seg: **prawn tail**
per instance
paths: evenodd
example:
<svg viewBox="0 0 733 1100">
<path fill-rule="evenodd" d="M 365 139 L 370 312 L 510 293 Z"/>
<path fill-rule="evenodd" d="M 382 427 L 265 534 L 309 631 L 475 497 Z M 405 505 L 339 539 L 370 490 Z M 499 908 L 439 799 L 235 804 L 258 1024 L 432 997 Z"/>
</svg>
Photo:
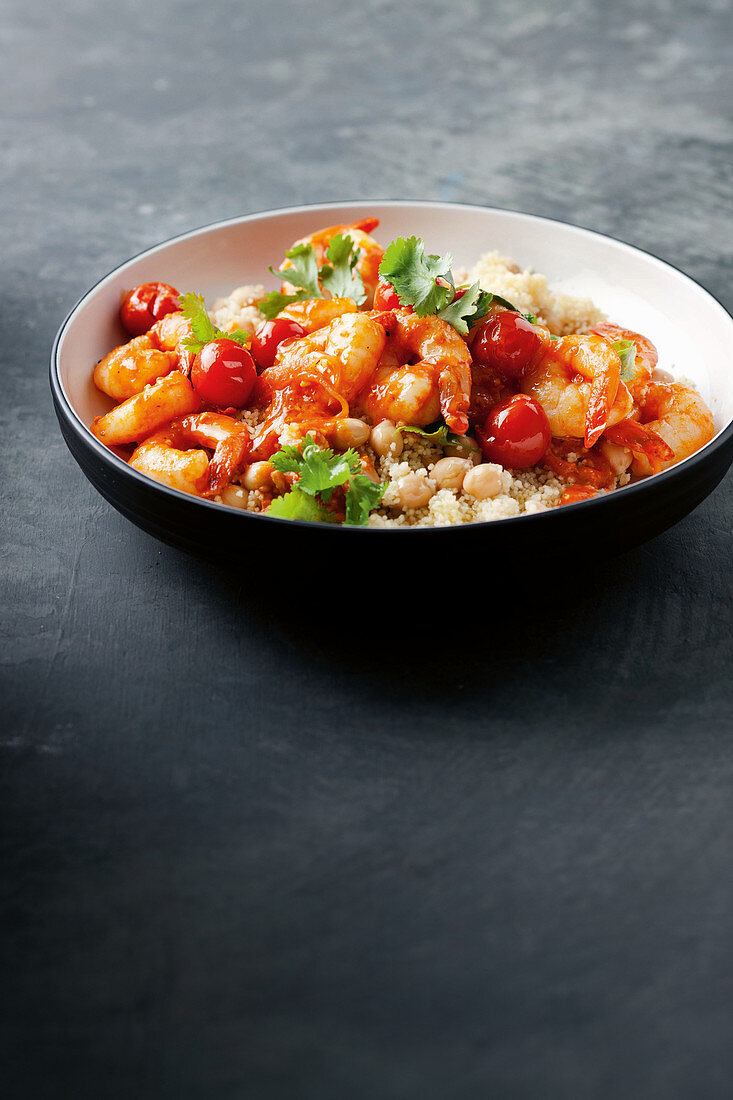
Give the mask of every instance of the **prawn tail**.
<svg viewBox="0 0 733 1100">
<path fill-rule="evenodd" d="M 373 230 L 379 226 L 380 222 L 380 218 L 368 217 L 354 223 L 349 228 L 357 229 L 367 234 L 371 234 Z"/>
<path fill-rule="evenodd" d="M 606 430 L 605 437 L 611 442 L 627 447 L 635 454 L 640 454 L 646 457 L 654 473 L 658 472 L 664 463 L 674 458 L 674 452 L 659 434 L 634 420 L 628 419 Z"/>
<path fill-rule="evenodd" d="M 210 462 L 208 477 L 208 484 L 204 490 L 204 495 L 213 496 L 229 485 L 235 476 L 240 473 L 248 461 L 251 450 L 251 443 L 248 431 L 244 430 L 222 440 L 217 444 Z"/>
</svg>

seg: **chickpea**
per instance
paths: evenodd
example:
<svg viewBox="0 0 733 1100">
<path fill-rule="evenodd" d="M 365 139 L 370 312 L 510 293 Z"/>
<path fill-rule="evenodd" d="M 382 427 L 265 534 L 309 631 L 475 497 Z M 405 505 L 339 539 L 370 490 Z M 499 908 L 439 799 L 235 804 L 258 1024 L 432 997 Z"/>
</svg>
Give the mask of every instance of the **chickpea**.
<svg viewBox="0 0 733 1100">
<path fill-rule="evenodd" d="M 245 510 L 247 502 L 247 493 L 241 486 L 233 485 L 228 485 L 220 492 L 221 500 L 225 505 Z"/>
<path fill-rule="evenodd" d="M 396 487 L 399 504 L 403 509 L 407 509 L 424 507 L 432 497 L 435 491 L 426 477 L 421 474 L 411 472 L 398 479 Z"/>
<path fill-rule="evenodd" d="M 480 501 L 497 496 L 502 489 L 501 467 L 492 463 L 482 463 L 471 469 L 464 478 L 463 491 Z"/>
<path fill-rule="evenodd" d="M 363 420 L 355 418 L 345 418 L 340 420 L 334 434 L 334 438 L 337 448 L 344 449 L 361 446 L 370 438 L 370 428 Z"/>
<path fill-rule="evenodd" d="M 272 479 L 273 467 L 269 462 L 263 461 L 259 461 L 252 464 L 248 467 L 244 476 L 243 483 L 246 489 L 250 491 L 260 490 L 271 485 Z"/>
<path fill-rule="evenodd" d="M 431 477 L 436 483 L 439 489 L 461 489 L 465 476 L 471 468 L 471 463 L 462 457 L 445 457 L 436 462 L 431 472 Z"/>
<path fill-rule="evenodd" d="M 452 446 L 446 447 L 444 452 L 446 456 L 464 459 L 472 465 L 478 465 L 481 461 L 481 453 L 475 441 L 465 436 L 459 436 L 461 442 L 466 444 L 466 447 Z"/>
<path fill-rule="evenodd" d="M 402 434 L 396 430 L 394 423 L 389 420 L 383 420 L 372 429 L 370 439 L 371 445 L 375 452 L 383 457 L 389 454 L 397 458 L 402 452 L 403 446 Z"/>
</svg>

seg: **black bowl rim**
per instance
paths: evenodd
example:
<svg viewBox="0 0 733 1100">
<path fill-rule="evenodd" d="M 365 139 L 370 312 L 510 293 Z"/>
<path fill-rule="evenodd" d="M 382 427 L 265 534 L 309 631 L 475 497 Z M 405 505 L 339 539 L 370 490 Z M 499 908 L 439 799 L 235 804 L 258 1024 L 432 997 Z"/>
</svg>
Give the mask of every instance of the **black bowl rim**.
<svg viewBox="0 0 733 1100">
<path fill-rule="evenodd" d="M 372 198 L 300 204 L 293 206 L 256 211 L 206 224 L 173 236 L 144 249 L 118 264 L 95 282 L 77 301 L 63 320 L 52 345 L 49 370 L 50 384 L 56 410 L 76 436 L 112 471 L 173 498 L 180 504 L 185 500 L 191 507 L 214 509 L 242 518 L 233 522 L 264 521 L 289 527 L 295 524 L 300 527 L 346 532 L 352 537 L 380 534 L 384 536 L 410 533 L 414 536 L 434 532 L 435 527 L 359 527 L 286 519 L 248 512 L 184 493 L 156 482 L 135 470 L 101 443 L 79 417 L 65 393 L 60 377 L 59 348 L 65 332 L 79 308 L 107 278 L 126 265 L 142 258 L 166 245 L 231 225 L 308 210 L 360 208 L 378 204 L 393 206 L 479 210 L 510 215 L 572 229 L 584 235 L 613 243 L 649 257 L 662 266 L 669 269 L 707 294 L 733 324 L 733 316 L 710 290 L 678 268 L 649 251 L 622 240 L 573 223 L 516 210 L 477 203 Z M 613 497 L 653 492 L 655 488 L 669 483 L 683 472 L 708 462 L 712 455 L 733 442 L 733 419 L 715 437 L 698 452 L 667 470 L 613 491 Z M 556 510 L 454 526 L 451 530 L 486 528 L 547 520 Z M 562 512 L 601 507 L 609 496 L 600 496 L 564 506 Z"/>
</svg>

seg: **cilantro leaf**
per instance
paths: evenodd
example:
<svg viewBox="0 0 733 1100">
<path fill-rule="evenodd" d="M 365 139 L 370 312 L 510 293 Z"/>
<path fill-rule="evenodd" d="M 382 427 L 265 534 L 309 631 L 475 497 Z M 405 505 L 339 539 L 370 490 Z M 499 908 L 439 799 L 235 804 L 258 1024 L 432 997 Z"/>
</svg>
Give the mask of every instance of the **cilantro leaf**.
<svg viewBox="0 0 733 1100">
<path fill-rule="evenodd" d="M 308 435 L 300 446 L 285 446 L 270 459 L 273 467 L 281 472 L 295 472 L 300 476 L 297 486 L 300 490 L 312 496 L 319 494 L 325 502 L 329 499 L 334 488 L 348 481 L 350 477 L 362 468 L 356 450 L 350 449 L 342 454 L 335 454 L 331 449 L 318 447 L 312 436 Z"/>
<path fill-rule="evenodd" d="M 637 349 L 633 341 L 626 339 L 620 339 L 613 342 L 612 346 L 618 355 L 621 361 L 621 381 L 625 383 L 631 381 L 635 378 L 636 374 L 635 362 Z"/>
<path fill-rule="evenodd" d="M 335 517 L 331 512 L 311 496 L 303 492 L 296 486 L 283 496 L 275 498 L 267 509 L 265 514 L 281 518 L 301 520 L 311 522 L 333 522 Z"/>
<path fill-rule="evenodd" d="M 397 238 L 388 245 L 379 267 L 379 274 L 392 285 L 403 305 L 412 305 L 418 318 L 436 313 L 452 301 L 454 294 L 451 274 L 452 257 L 448 255 L 442 258 L 436 255 L 426 255 L 423 241 L 415 236 L 407 238 Z M 437 279 L 449 280 L 449 286 L 442 285 Z"/>
<path fill-rule="evenodd" d="M 183 344 L 190 351 L 197 353 L 202 349 L 204 345 L 216 339 L 225 338 L 244 346 L 249 342 L 251 338 L 249 333 L 241 329 L 237 329 L 231 332 L 225 332 L 216 327 L 211 320 L 206 310 L 204 296 L 191 292 L 180 296 L 181 309 L 185 317 L 190 321 L 192 336 L 184 339 Z"/>
<path fill-rule="evenodd" d="M 450 303 L 437 312 L 437 316 L 452 325 L 460 335 L 468 335 L 470 325 L 474 324 L 487 313 L 493 298 L 491 294 L 480 289 L 478 281 L 469 287 L 460 297 L 456 295 Z"/>
<path fill-rule="evenodd" d="M 280 312 L 292 303 L 309 299 L 312 297 L 306 290 L 300 290 L 293 294 L 286 294 L 278 291 L 269 292 L 267 296 L 258 303 L 258 308 L 267 320 L 271 320 L 277 316 Z"/>
<path fill-rule="evenodd" d="M 345 498 L 345 525 L 362 526 L 367 525 L 370 512 L 379 505 L 386 490 L 386 485 L 375 484 L 365 474 L 357 474 L 351 478 L 350 485 Z"/>
<path fill-rule="evenodd" d="M 470 451 L 478 451 L 479 447 L 471 441 L 461 437 L 454 433 L 450 432 L 445 424 L 430 425 L 426 428 L 405 425 L 399 426 L 396 430 L 400 432 L 409 432 L 418 434 L 440 446 L 454 446 Z"/>
<path fill-rule="evenodd" d="M 309 298 L 315 298 L 322 297 L 318 282 L 318 268 L 315 250 L 311 244 L 298 244 L 286 252 L 286 257 L 291 262 L 291 266 L 277 270 L 270 267 L 270 272 L 291 284 L 306 291 Z"/>
<path fill-rule="evenodd" d="M 347 236 L 336 235 L 330 243 L 326 255 L 329 262 L 322 267 L 319 274 L 322 287 L 335 297 L 350 297 L 359 306 L 367 299 L 362 277 L 356 269 L 360 251 Z"/>
</svg>

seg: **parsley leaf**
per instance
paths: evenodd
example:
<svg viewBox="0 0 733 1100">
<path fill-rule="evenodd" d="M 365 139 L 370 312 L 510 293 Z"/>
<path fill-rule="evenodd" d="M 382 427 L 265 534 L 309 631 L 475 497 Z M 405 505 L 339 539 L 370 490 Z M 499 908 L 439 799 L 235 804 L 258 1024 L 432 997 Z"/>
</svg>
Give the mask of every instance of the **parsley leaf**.
<svg viewBox="0 0 733 1100">
<path fill-rule="evenodd" d="M 240 329 L 230 332 L 225 332 L 217 328 L 211 320 L 206 310 L 204 296 L 191 292 L 180 296 L 181 311 L 191 324 L 192 336 L 184 339 L 183 344 L 190 351 L 197 353 L 202 349 L 204 345 L 216 339 L 225 338 L 244 346 L 251 340 L 250 333 Z"/>
<path fill-rule="evenodd" d="M 386 490 L 386 485 L 375 484 L 365 474 L 357 474 L 351 478 L 350 485 L 345 498 L 345 525 L 362 526 L 367 525 L 370 512 L 379 505 Z"/>
<path fill-rule="evenodd" d="M 418 434 L 440 446 L 452 446 L 471 451 L 479 451 L 478 445 L 449 431 L 446 424 L 429 425 L 426 429 L 415 426 L 401 425 L 396 430 L 400 432 L 409 432 Z"/>
<path fill-rule="evenodd" d="M 449 254 L 445 258 L 435 255 L 426 255 L 423 240 L 414 236 L 407 238 L 397 238 L 388 245 L 379 267 L 379 274 L 389 282 L 397 293 L 403 305 L 412 305 L 418 318 L 436 313 L 452 301 L 454 294 L 451 272 L 452 258 Z M 446 286 L 436 281 L 438 279 L 448 280 L 450 285 Z"/>
<path fill-rule="evenodd" d="M 266 514 L 281 518 L 301 520 L 312 522 L 333 522 L 335 517 L 332 513 L 315 499 L 296 486 L 283 496 L 275 498 L 267 509 Z"/>
<path fill-rule="evenodd" d="M 350 297 L 360 306 L 366 299 L 366 293 L 361 275 L 356 269 L 360 251 L 347 236 L 337 235 L 331 241 L 326 253 L 329 263 L 322 267 L 319 274 L 322 287 L 335 297 Z"/>
<path fill-rule="evenodd" d="M 319 493 L 324 501 L 328 501 L 334 488 L 348 481 L 350 477 L 362 469 L 356 450 L 350 449 L 342 454 L 335 454 L 331 449 L 318 447 L 312 436 L 307 435 L 300 446 L 285 446 L 269 460 L 275 468 L 281 472 L 295 472 L 299 475 L 298 488 L 312 497 Z"/>
<path fill-rule="evenodd" d="M 636 347 L 632 340 L 624 339 L 620 339 L 613 342 L 612 346 L 618 355 L 621 361 L 621 381 L 625 383 L 633 380 L 636 375 L 635 363 L 636 357 Z"/>
</svg>

